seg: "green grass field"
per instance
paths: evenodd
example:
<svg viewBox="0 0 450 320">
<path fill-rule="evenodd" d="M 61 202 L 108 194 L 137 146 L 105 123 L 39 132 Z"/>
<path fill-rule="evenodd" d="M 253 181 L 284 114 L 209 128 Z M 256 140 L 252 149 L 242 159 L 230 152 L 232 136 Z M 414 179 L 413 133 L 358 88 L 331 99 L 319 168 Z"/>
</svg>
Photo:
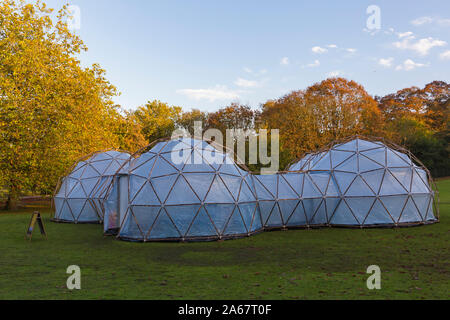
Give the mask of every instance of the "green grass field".
<svg viewBox="0 0 450 320">
<path fill-rule="evenodd" d="M 45 215 L 45 224 L 49 240 L 42 239 L 37 228 L 31 243 L 24 238 L 30 215 L 31 209 L 14 214 L 0 213 L 0 299 L 450 299 L 450 180 L 439 180 L 441 222 L 434 225 L 410 228 L 388 229 L 339 229 L 299 230 L 268 232 L 248 238 L 223 242 L 195 243 L 129 243 L 102 236 L 102 227 L 98 225 L 71 225 L 50 223 L 50 208 L 40 208 Z M 366 268 L 373 264 L 379 265 L 382 272 L 382 290 L 368 290 L 366 286 Z M 66 270 L 69 265 L 80 265 L 82 275 L 82 289 L 71 291 L 66 288 Z"/>
</svg>

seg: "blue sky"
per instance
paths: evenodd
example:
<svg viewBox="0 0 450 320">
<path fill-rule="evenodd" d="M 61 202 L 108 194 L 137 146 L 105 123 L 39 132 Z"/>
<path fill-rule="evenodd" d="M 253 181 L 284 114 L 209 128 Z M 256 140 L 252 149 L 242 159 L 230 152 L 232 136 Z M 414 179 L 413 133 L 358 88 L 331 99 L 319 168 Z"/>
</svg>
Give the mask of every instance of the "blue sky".
<svg viewBox="0 0 450 320">
<path fill-rule="evenodd" d="M 267 1 L 241 0 L 213 1 L 187 0 L 181 1 L 115 0 L 74 0 L 68 2 L 80 8 L 80 29 L 76 31 L 87 44 L 89 51 L 80 56 L 84 64 L 99 63 L 107 72 L 107 77 L 122 93 L 115 101 L 128 109 L 134 109 L 150 100 L 157 99 L 186 109 L 196 108 L 206 111 L 213 111 L 234 101 L 251 104 L 255 108 L 269 99 L 277 98 L 293 90 L 303 89 L 330 76 L 340 76 L 360 82 L 371 95 L 384 95 L 412 85 L 421 86 L 433 80 L 450 81 L 450 1 L 299 1 Z M 371 15 L 365 12 L 370 4 L 380 8 L 380 29 L 367 29 L 367 21 Z M 60 8 L 64 2 L 60 0 L 46 0 L 49 7 Z"/>
</svg>

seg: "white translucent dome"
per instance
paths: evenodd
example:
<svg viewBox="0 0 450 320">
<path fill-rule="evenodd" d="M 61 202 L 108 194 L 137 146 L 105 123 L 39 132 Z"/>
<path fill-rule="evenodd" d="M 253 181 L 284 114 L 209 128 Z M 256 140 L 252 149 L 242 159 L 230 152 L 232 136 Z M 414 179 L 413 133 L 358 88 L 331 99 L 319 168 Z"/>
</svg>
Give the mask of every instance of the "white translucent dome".
<svg viewBox="0 0 450 320">
<path fill-rule="evenodd" d="M 261 229 L 261 222 L 255 193 L 250 174 L 238 166 L 227 154 L 217 150 L 208 143 L 200 140 L 183 138 L 158 143 L 149 151 L 131 162 L 128 169 L 128 202 L 125 215 L 119 231 L 119 238 L 144 241 L 161 240 L 217 239 L 248 235 Z"/>
<path fill-rule="evenodd" d="M 97 153 L 85 160 L 78 162 L 69 175 L 63 178 L 54 198 L 55 212 L 54 221 L 81 223 L 90 223 L 101 222 L 103 219 L 103 211 L 102 204 L 106 191 L 107 187 L 111 181 L 112 177 L 121 166 L 130 158 L 129 154 L 116 151 L 106 151 L 108 152 Z"/>
<path fill-rule="evenodd" d="M 415 163 L 408 154 L 391 148 L 380 142 L 358 139 L 335 145 L 328 150 L 310 156 L 299 164 L 294 164 L 291 168 L 301 167 L 305 172 L 305 179 L 311 180 L 318 191 L 318 198 L 322 196 L 325 202 L 330 198 L 339 198 L 339 204 L 321 211 L 323 224 L 336 225 L 357 225 L 364 226 L 394 224 L 392 225 L 424 223 L 436 220 L 433 210 L 434 193 L 429 184 L 429 179 L 426 169 Z"/>
</svg>

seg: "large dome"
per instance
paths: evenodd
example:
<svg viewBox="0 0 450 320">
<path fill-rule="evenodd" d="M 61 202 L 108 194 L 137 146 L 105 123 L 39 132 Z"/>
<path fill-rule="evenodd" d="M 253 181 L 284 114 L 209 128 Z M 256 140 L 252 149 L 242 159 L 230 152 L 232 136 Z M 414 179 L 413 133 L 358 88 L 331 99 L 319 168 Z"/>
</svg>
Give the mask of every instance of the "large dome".
<svg viewBox="0 0 450 320">
<path fill-rule="evenodd" d="M 182 138 L 158 143 L 152 149 L 131 162 L 128 168 L 127 183 L 127 206 L 123 210 L 118 238 L 143 241 L 162 240 L 219 239 L 248 235 L 261 229 L 261 222 L 251 175 L 247 171 L 243 170 L 226 154 L 204 141 L 193 139 Z"/>
<path fill-rule="evenodd" d="M 85 223 L 94 223 L 102 222 L 103 218 L 103 200 L 108 185 L 118 169 L 130 158 L 129 154 L 116 151 L 106 151 L 108 152 L 95 153 L 88 158 L 80 161 L 76 164 L 68 175 L 62 179 L 54 198 L 55 212 L 54 220 L 62 222 Z"/>
</svg>

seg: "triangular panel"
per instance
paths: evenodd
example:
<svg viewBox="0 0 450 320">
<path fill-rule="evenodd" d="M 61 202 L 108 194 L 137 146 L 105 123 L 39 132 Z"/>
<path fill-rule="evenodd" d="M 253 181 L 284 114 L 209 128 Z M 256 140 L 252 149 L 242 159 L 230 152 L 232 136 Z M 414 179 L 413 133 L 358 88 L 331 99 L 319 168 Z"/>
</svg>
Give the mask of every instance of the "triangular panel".
<svg viewBox="0 0 450 320">
<path fill-rule="evenodd" d="M 353 197 L 368 196 L 372 196 L 376 195 L 373 192 L 360 176 L 358 175 L 347 190 L 345 194 L 346 196 Z"/>
<path fill-rule="evenodd" d="M 189 184 L 193 189 L 197 195 L 200 199 L 202 201 L 204 200 L 209 189 L 215 176 L 214 174 L 208 173 L 185 173 L 184 176 Z"/>
<path fill-rule="evenodd" d="M 234 204 L 208 204 L 206 205 L 205 206 L 206 210 L 217 229 L 220 233 L 221 234 L 223 233 L 225 226 L 234 210 L 238 210 L 236 209 Z"/>
<path fill-rule="evenodd" d="M 178 175 L 169 175 L 171 176 L 167 176 L 158 178 L 153 178 L 150 180 L 161 202 L 163 202 L 166 200 L 167 196 L 172 188 L 176 179 L 177 179 Z"/>
<path fill-rule="evenodd" d="M 224 234 L 224 235 L 241 234 L 246 234 L 247 232 L 245 225 L 241 217 L 240 211 L 236 208 L 233 213 L 225 229 Z"/>
<path fill-rule="evenodd" d="M 277 194 L 278 199 L 296 199 L 299 197 L 298 196 L 288 183 L 286 181 L 283 177 L 282 175 L 278 175 L 278 196 Z"/>
<path fill-rule="evenodd" d="M 166 211 L 171 218 L 174 222 L 177 228 L 180 232 L 182 236 L 185 236 L 190 226 L 199 210 L 200 206 L 198 205 L 179 205 L 175 206 L 165 206 Z"/>
<path fill-rule="evenodd" d="M 131 200 L 130 204 L 135 205 L 160 205 L 160 202 L 161 203 L 153 189 L 150 183 L 147 181 L 141 189 L 139 190 L 134 199 Z"/>
<path fill-rule="evenodd" d="M 267 224 L 268 220 L 269 217 L 276 203 L 273 201 L 259 201 L 259 206 L 263 223 L 265 225 Z"/>
<path fill-rule="evenodd" d="M 349 198 L 345 199 L 345 200 L 352 211 L 354 215 L 359 222 L 359 224 L 363 224 L 375 200 L 375 197 L 371 198 L 363 197 L 365 198 Z"/>
<path fill-rule="evenodd" d="M 205 236 L 216 236 L 217 234 L 216 230 L 204 208 L 200 208 L 200 209 L 187 234 L 188 237 Z"/>
<path fill-rule="evenodd" d="M 391 218 L 386 210 L 379 200 L 375 200 L 371 210 L 366 218 L 364 222 L 364 225 L 371 225 L 388 224 L 392 224 L 393 222 L 392 218 Z"/>
<path fill-rule="evenodd" d="M 207 196 L 206 195 L 205 203 L 234 203 L 235 201 L 232 196 L 227 189 L 218 175 L 217 174 L 212 184 L 209 192 Z"/>
<path fill-rule="evenodd" d="M 157 219 L 152 228 L 150 233 L 147 237 L 147 239 L 152 239 L 173 238 L 177 238 L 181 237 L 180 233 L 177 230 L 175 226 L 169 217 L 164 209 L 162 209 Z"/>
<path fill-rule="evenodd" d="M 379 195 L 390 195 L 407 194 L 408 192 L 392 175 L 388 170 L 385 173 L 382 185 L 380 191 Z"/>
<path fill-rule="evenodd" d="M 335 225 L 359 225 L 359 222 L 356 220 L 347 204 L 345 201 L 341 201 L 338 206 L 330 220 L 330 224 Z"/>
<path fill-rule="evenodd" d="M 142 234 L 142 238 L 144 238 L 148 233 L 158 215 L 160 211 L 160 207 L 148 207 L 139 206 L 135 207 L 131 207 L 132 212 L 135 218 L 139 228 L 141 230 Z"/>
<path fill-rule="evenodd" d="M 413 201 L 412 198 L 408 198 L 406 205 L 403 210 L 403 211 L 399 220 L 399 223 L 411 223 L 418 222 L 422 221 L 422 218 L 421 218 Z"/>
<path fill-rule="evenodd" d="M 381 197 L 380 199 L 391 216 L 394 220 L 396 222 L 398 221 L 401 213 L 403 209 L 408 196 L 404 195 L 405 196 L 393 196 Z"/>
<path fill-rule="evenodd" d="M 279 209 L 281 210 L 281 215 L 284 223 L 285 225 L 289 218 L 293 213 L 296 208 L 298 204 L 299 206 L 299 201 L 297 200 L 282 200 L 278 202 Z"/>
<path fill-rule="evenodd" d="M 180 175 L 172 189 L 165 203 L 167 205 L 172 205 L 193 204 L 200 203 L 201 201 L 193 191 L 183 176 Z"/>
</svg>

